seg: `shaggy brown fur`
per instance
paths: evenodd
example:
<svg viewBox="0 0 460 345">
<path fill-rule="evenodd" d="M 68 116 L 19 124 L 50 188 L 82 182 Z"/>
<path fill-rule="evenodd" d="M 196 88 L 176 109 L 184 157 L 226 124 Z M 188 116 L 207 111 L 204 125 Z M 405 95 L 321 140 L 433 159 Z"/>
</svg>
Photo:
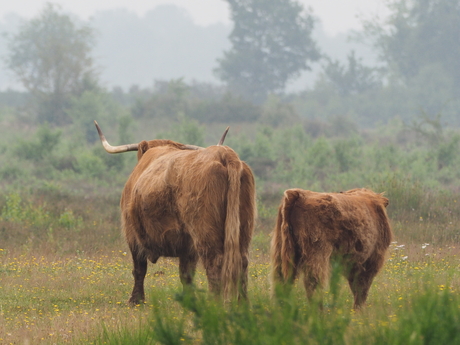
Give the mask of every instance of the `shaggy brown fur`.
<svg viewBox="0 0 460 345">
<path fill-rule="evenodd" d="M 217 295 L 247 297 L 248 263 L 248 248 L 253 233 L 255 214 L 255 187 L 253 175 L 250 169 L 231 148 L 224 146 L 211 146 L 207 148 L 195 150 L 184 149 L 184 145 L 168 140 L 154 140 L 138 143 L 138 162 L 124 188 L 121 200 L 122 226 L 125 237 L 131 251 L 134 265 L 134 286 L 129 302 L 133 305 L 145 300 L 144 281 L 147 269 L 147 259 L 155 264 L 160 257 L 179 257 L 180 278 L 184 287 L 192 283 L 198 259 L 202 260 L 207 276 L 210 291 Z"/>
<path fill-rule="evenodd" d="M 323 286 L 328 282 L 330 274 L 331 257 L 338 260 L 343 266 L 343 274 L 347 279 L 354 297 L 354 309 L 358 308 L 365 303 L 372 281 L 384 264 L 386 253 L 392 239 L 392 232 L 386 210 L 388 199 L 368 189 L 355 189 L 341 193 L 319 193 L 298 189 L 290 189 L 285 191 L 278 213 L 277 223 L 273 235 L 271 246 L 272 278 L 274 285 L 280 283 L 288 286 L 293 283 L 299 272 L 304 273 L 304 284 L 308 298 L 311 298 L 318 284 Z"/>
</svg>

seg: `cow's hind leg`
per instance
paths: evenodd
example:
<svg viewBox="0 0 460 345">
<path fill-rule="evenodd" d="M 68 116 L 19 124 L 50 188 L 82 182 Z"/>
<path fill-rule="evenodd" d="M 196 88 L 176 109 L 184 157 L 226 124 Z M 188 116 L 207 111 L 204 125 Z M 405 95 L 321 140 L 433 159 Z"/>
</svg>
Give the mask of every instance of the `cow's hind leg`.
<svg viewBox="0 0 460 345">
<path fill-rule="evenodd" d="M 242 256 L 242 269 L 240 279 L 239 294 L 238 299 L 248 300 L 247 287 L 248 289 L 248 266 L 249 262 L 247 254 Z"/>
<path fill-rule="evenodd" d="M 179 257 L 179 269 L 180 279 L 183 286 L 184 291 L 192 286 L 195 273 L 198 260 L 198 257 L 196 253 L 188 253 Z"/>
<path fill-rule="evenodd" d="M 208 256 L 210 255 L 204 257 L 203 262 L 205 267 L 208 283 L 209 291 L 216 296 L 221 296 L 222 292 L 222 274 L 223 254 L 214 254 L 216 255 Z"/>
<path fill-rule="evenodd" d="M 131 305 L 136 305 L 144 302 L 145 298 L 144 285 L 144 281 L 147 270 L 147 259 L 144 253 L 140 252 L 137 245 L 134 244 L 129 246 L 131 251 L 133 262 L 133 268 L 132 272 L 134 279 L 134 285 L 131 296 L 128 303 Z"/>
</svg>

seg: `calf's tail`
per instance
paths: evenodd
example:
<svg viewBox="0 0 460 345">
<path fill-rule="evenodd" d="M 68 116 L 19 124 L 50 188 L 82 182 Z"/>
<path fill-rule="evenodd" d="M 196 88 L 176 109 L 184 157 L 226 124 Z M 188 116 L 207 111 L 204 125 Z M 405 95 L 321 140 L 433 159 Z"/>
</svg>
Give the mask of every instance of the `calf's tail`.
<svg viewBox="0 0 460 345">
<path fill-rule="evenodd" d="M 290 222 L 291 213 L 296 201 L 299 197 L 299 191 L 290 189 L 285 191 L 283 200 L 279 208 L 277 227 L 275 230 L 278 234 L 281 244 L 280 248 L 281 270 L 282 277 L 285 281 L 292 278 L 295 268 L 295 247 L 292 229 Z"/>
</svg>

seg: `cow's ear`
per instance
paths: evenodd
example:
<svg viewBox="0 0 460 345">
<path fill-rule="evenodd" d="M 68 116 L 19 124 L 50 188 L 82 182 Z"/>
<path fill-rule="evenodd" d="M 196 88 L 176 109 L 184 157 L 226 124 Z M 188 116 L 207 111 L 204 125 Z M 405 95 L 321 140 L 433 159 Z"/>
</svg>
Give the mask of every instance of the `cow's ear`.
<svg viewBox="0 0 460 345">
<path fill-rule="evenodd" d="M 138 160 L 139 161 L 147 150 L 149 149 L 149 145 L 147 141 L 143 141 L 139 143 L 138 148 L 138 152 L 137 156 Z"/>
</svg>

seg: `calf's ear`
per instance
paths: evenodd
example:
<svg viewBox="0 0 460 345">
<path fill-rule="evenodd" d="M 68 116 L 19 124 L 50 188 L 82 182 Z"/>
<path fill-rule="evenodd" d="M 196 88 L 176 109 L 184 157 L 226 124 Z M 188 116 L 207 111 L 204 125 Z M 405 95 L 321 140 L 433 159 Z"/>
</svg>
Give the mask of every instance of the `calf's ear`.
<svg viewBox="0 0 460 345">
<path fill-rule="evenodd" d="M 389 199 L 385 197 L 383 197 L 383 203 L 386 208 L 389 204 Z"/>
</svg>

